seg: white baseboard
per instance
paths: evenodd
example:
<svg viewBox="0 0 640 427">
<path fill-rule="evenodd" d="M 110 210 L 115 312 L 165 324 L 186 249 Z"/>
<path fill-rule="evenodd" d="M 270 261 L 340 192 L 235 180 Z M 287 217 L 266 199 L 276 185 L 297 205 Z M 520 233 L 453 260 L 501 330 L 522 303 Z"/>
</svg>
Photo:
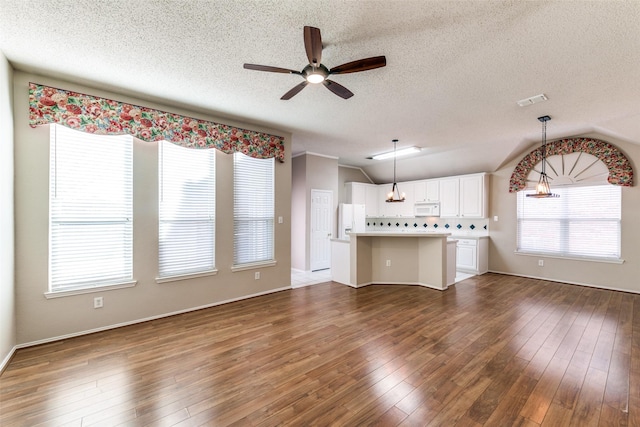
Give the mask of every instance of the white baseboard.
<svg viewBox="0 0 640 427">
<path fill-rule="evenodd" d="M 361 288 L 366 286 L 377 285 L 400 285 L 419 286 L 440 291 L 444 291 L 448 288 L 443 288 L 433 285 L 423 283 L 419 282 L 370 282 L 362 283 L 358 285 L 348 283 L 334 282 L 349 286 L 353 288 Z"/>
<path fill-rule="evenodd" d="M 513 273 L 493 270 L 489 270 L 489 273 L 493 273 L 512 276 L 528 278 L 549 281 L 553 282 L 587 287 L 599 289 L 615 291 L 631 293 L 636 294 L 640 294 L 640 291 L 636 291 L 627 289 L 605 286 L 597 285 L 586 283 L 571 281 L 557 279 L 538 276 Z"/>
<path fill-rule="evenodd" d="M 75 337 L 118 328 L 131 325 L 190 312 L 204 309 L 255 297 L 292 289 L 290 286 L 287 286 L 266 291 L 226 300 L 213 303 L 172 312 L 126 322 L 106 326 L 102 327 L 49 338 L 44 339 L 21 344 L 18 344 L 13 350 L 30 347 L 37 345 L 58 341 Z"/>
<path fill-rule="evenodd" d="M 7 355 L 0 363 L 0 374 L 2 374 L 4 370 L 15 353 L 18 347 L 14 346 Z"/>
</svg>

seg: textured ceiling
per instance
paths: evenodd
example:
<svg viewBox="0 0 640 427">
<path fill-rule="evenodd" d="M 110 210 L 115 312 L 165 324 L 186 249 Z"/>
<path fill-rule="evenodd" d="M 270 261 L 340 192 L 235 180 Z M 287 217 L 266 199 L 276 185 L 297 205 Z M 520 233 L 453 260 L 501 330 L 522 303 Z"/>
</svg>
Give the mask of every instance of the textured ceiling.
<svg viewBox="0 0 640 427">
<path fill-rule="evenodd" d="M 339 1 L 335 0 L 179 1 L 0 0 L 0 49 L 16 68 L 182 105 L 289 131 L 293 133 L 293 153 L 309 152 L 338 157 L 341 164 L 360 166 L 377 182 L 391 181 L 390 161 L 377 162 L 365 158 L 392 149 L 391 139 L 399 139 L 398 147 L 416 145 L 425 148 L 419 156 L 398 161 L 398 181 L 483 171 L 492 172 L 532 147 L 540 138 L 539 116 L 549 114 L 548 139 L 589 134 L 606 140 L 608 136 L 640 144 L 640 1 Z M 310 85 L 288 102 L 278 98 L 301 81 L 300 76 L 244 70 L 243 62 L 301 70 L 307 63 L 303 41 L 304 25 L 320 27 L 324 44 L 322 63 L 329 67 L 371 56 L 386 55 L 386 68 L 331 77 L 356 94 L 349 100 L 340 99 L 322 86 Z M 518 107 L 515 101 L 542 93 L 550 100 L 527 107 Z"/>
</svg>

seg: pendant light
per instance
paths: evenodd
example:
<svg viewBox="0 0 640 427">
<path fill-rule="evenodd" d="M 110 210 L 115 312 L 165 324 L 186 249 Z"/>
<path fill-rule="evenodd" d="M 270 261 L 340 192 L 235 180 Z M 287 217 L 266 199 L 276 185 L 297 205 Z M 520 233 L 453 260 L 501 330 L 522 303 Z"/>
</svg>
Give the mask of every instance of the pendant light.
<svg viewBox="0 0 640 427">
<path fill-rule="evenodd" d="M 559 197 L 558 194 L 551 193 L 548 177 L 546 173 L 546 125 L 547 121 L 551 120 L 550 116 L 542 116 L 537 119 L 542 123 L 542 135 L 541 158 L 542 156 L 541 165 L 541 169 L 538 183 L 535 188 L 535 193 L 525 195 L 528 197 L 539 198 L 550 198 Z"/>
<path fill-rule="evenodd" d="M 400 192 L 396 180 L 396 147 L 398 140 L 394 139 L 392 142 L 394 143 L 394 161 L 393 159 L 394 164 L 393 181 L 392 190 L 387 195 L 386 202 L 390 203 L 395 202 L 405 202 L 405 194 Z"/>
</svg>

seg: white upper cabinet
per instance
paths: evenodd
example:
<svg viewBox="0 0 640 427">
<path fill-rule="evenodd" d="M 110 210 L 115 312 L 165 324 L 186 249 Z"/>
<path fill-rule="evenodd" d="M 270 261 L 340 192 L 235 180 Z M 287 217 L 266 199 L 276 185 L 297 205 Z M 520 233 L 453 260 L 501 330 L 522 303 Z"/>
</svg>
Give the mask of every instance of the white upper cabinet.
<svg viewBox="0 0 640 427">
<path fill-rule="evenodd" d="M 351 204 L 365 204 L 366 200 L 366 184 L 357 182 L 349 182 L 345 183 L 346 197 L 346 203 Z"/>
<path fill-rule="evenodd" d="M 440 201 L 439 183 L 439 179 L 433 179 L 429 180 L 414 181 L 415 202 L 436 202 Z"/>
<path fill-rule="evenodd" d="M 447 218 L 455 217 L 466 218 L 486 218 L 488 210 L 488 179 L 486 174 L 482 173 L 440 179 L 440 199 L 441 203 L 440 216 Z"/>
<path fill-rule="evenodd" d="M 355 204 L 365 204 L 365 215 L 368 217 L 374 217 L 379 216 L 378 185 L 374 184 L 354 182 L 345 183 L 346 195 L 346 203 Z"/>
<path fill-rule="evenodd" d="M 378 185 L 372 184 L 367 184 L 365 188 L 365 213 L 367 217 L 375 217 L 379 216 L 379 207 L 380 203 Z"/>
<path fill-rule="evenodd" d="M 439 180 L 430 180 L 426 181 L 426 202 L 436 202 L 440 201 L 440 193 Z"/>
<path fill-rule="evenodd" d="M 414 206 L 416 202 L 440 202 L 440 216 L 444 218 L 486 218 L 488 214 L 488 176 L 484 173 L 459 176 L 398 183 L 399 192 L 405 194 L 405 202 L 387 203 L 385 198 L 392 188 L 392 183 L 378 185 L 366 183 L 350 182 L 345 184 L 346 192 L 346 203 L 359 204 L 365 204 L 365 213 L 367 217 L 414 217 Z"/>
<path fill-rule="evenodd" d="M 460 176 L 460 217 L 467 218 L 485 218 L 487 215 L 487 180 L 485 174 L 475 174 L 477 175 Z"/>
<path fill-rule="evenodd" d="M 439 180 L 440 206 L 440 216 L 445 218 L 449 217 L 459 217 L 459 211 L 460 200 L 459 189 L 459 178 L 455 177 L 451 178 L 444 178 Z"/>
</svg>

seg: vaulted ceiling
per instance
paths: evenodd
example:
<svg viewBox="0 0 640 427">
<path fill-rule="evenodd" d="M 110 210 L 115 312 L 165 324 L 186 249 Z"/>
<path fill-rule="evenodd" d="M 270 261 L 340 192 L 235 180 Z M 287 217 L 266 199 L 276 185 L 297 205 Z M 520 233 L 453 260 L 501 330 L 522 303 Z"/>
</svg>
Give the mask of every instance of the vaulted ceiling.
<svg viewBox="0 0 640 427">
<path fill-rule="evenodd" d="M 377 182 L 389 182 L 393 173 L 389 161 L 367 160 L 369 156 L 393 149 L 391 139 L 399 139 L 398 148 L 415 145 L 424 148 L 420 155 L 398 161 L 398 181 L 494 170 L 531 149 L 540 139 L 538 116 L 549 114 L 548 139 L 589 134 L 604 139 L 611 137 L 640 144 L 640 1 L 454 1 L 238 0 L 184 1 L 0 0 L 0 49 L 15 68 L 97 86 L 119 92 L 286 130 L 293 133 L 293 153 L 311 152 L 339 158 L 339 163 L 361 167 Z M 279 97 L 301 81 L 299 76 L 244 70 L 243 62 L 301 70 L 307 63 L 303 40 L 304 25 L 320 27 L 324 44 L 322 62 L 328 67 L 371 56 L 386 55 L 387 67 L 331 77 L 356 95 L 346 101 L 319 85 L 311 85 L 287 102 Z M 543 93 L 549 100 L 522 108 L 515 101 Z"/>
</svg>

